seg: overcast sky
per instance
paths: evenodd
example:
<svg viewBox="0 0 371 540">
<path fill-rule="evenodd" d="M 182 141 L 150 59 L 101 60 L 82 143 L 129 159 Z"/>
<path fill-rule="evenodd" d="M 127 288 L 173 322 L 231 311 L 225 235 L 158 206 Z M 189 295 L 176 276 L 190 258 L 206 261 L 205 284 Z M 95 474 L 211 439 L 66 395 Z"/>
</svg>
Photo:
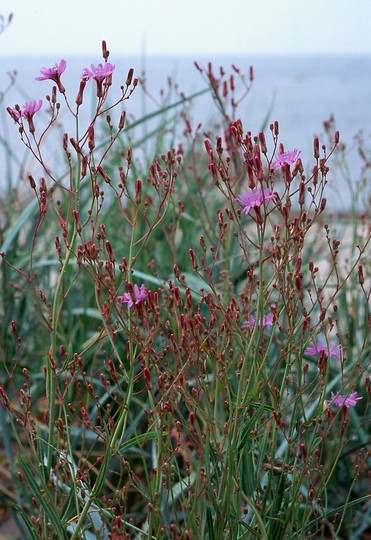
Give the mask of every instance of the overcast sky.
<svg viewBox="0 0 371 540">
<path fill-rule="evenodd" d="M 99 55 L 101 39 L 106 39 L 110 50 L 116 55 L 139 55 L 144 52 L 147 56 L 156 55 L 230 54 L 241 55 L 261 53 L 292 54 L 371 54 L 371 0 L 102 0 L 0 0 L 0 13 L 6 16 L 11 12 L 15 15 L 12 24 L 0 38 L 0 55 L 12 56 L 19 55 Z"/>
</svg>

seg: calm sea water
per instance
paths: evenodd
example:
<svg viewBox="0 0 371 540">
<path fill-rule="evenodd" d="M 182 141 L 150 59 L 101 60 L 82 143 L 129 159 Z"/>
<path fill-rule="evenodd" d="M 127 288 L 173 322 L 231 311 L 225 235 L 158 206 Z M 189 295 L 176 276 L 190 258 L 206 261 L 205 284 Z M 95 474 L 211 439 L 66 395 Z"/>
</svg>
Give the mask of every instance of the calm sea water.
<svg viewBox="0 0 371 540">
<path fill-rule="evenodd" d="M 232 62 L 248 75 L 250 65 L 254 66 L 255 79 L 249 95 L 240 105 L 238 116 L 242 119 L 245 129 L 257 134 L 269 110 L 269 122 L 278 120 L 280 124 L 280 138 L 286 149 L 297 148 L 302 150 L 303 165 L 312 165 L 312 141 L 316 134 L 322 142 L 328 142 L 324 135 L 323 122 L 333 115 L 342 140 L 351 149 L 354 135 L 361 130 L 368 136 L 371 132 L 371 57 L 261 57 L 248 56 L 237 58 L 147 58 L 144 62 L 138 58 L 121 57 L 109 59 L 116 65 L 113 83 L 119 85 L 124 83 L 128 69 L 134 67 L 137 77 L 145 70 L 148 88 L 153 98 L 144 98 L 139 89 L 126 104 L 127 113 L 137 117 L 154 109 L 162 88 L 166 90 L 169 75 L 186 95 L 206 87 L 194 64 L 194 59 L 204 68 L 211 59 L 216 69 L 221 65 L 228 73 Z M 2 109 L 6 105 L 23 104 L 25 100 L 44 98 L 51 88 L 50 82 L 38 82 L 34 80 L 42 66 L 51 66 L 61 58 L 0 58 L 0 91 L 8 84 L 7 72 L 17 70 L 16 82 L 4 98 Z M 76 95 L 82 68 L 100 62 L 99 58 L 75 58 L 67 61 L 67 69 L 63 76 L 63 81 L 72 102 Z M 205 125 L 215 116 L 215 106 L 210 98 L 200 98 L 195 104 L 191 114 L 194 124 L 201 122 Z M 9 116 L 0 112 L 0 135 L 8 140 L 19 156 L 23 152 L 18 140 L 17 130 Z M 329 203 L 334 209 L 348 206 L 348 194 L 345 182 L 338 174 L 336 180 L 337 193 L 329 191 Z M 360 161 L 355 150 L 350 152 L 350 169 L 355 182 L 359 174 Z M 4 183 L 6 155 L 0 164 L 1 183 Z"/>
</svg>

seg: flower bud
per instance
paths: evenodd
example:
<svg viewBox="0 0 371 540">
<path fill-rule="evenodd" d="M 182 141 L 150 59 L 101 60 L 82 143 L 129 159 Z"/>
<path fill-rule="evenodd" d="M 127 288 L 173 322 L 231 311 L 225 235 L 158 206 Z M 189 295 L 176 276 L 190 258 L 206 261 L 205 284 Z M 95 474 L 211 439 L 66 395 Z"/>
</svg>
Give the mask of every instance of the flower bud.
<svg viewBox="0 0 371 540">
<path fill-rule="evenodd" d="M 135 200 L 136 204 L 140 204 L 141 200 L 142 187 L 142 183 L 140 179 L 137 179 L 135 183 Z"/>
<path fill-rule="evenodd" d="M 79 91 L 75 101 L 78 107 L 79 106 L 83 103 L 83 95 L 87 80 L 83 79 L 80 81 Z"/>
<path fill-rule="evenodd" d="M 106 239 L 105 245 L 110 261 L 110 262 L 114 263 L 116 259 L 115 258 L 112 247 L 111 243 L 107 240 Z"/>
<path fill-rule="evenodd" d="M 302 181 L 299 186 L 299 199 L 298 201 L 300 206 L 304 206 L 303 205 L 305 201 L 305 183 Z"/>
<path fill-rule="evenodd" d="M 93 124 L 90 124 L 88 130 L 88 146 L 90 151 L 92 151 L 95 147 L 95 143 L 94 128 Z"/>
<path fill-rule="evenodd" d="M 11 107 L 7 107 L 6 109 L 7 111 L 13 119 L 14 121 L 18 123 L 20 117 L 16 115 L 16 114 Z"/>
<path fill-rule="evenodd" d="M 320 155 L 319 150 L 319 141 L 318 137 L 315 137 L 313 142 L 314 152 L 314 157 L 315 159 L 319 159 Z"/>
<path fill-rule="evenodd" d="M 111 179 L 110 178 L 101 166 L 99 165 L 97 168 L 97 172 L 102 176 L 105 182 L 109 184 L 111 183 Z"/>
<path fill-rule="evenodd" d="M 70 138 L 70 141 L 73 147 L 78 154 L 82 154 L 82 152 L 81 148 L 78 143 L 74 138 Z"/>
<path fill-rule="evenodd" d="M 130 86 L 130 85 L 132 82 L 133 77 L 134 73 L 134 69 L 132 68 L 130 68 L 127 76 L 126 82 L 126 86 Z"/>
<path fill-rule="evenodd" d="M 124 128 L 126 116 L 126 112 L 124 111 L 122 111 L 120 117 L 119 123 L 118 125 L 118 129 L 121 130 Z"/>
<path fill-rule="evenodd" d="M 105 61 L 107 61 L 110 53 L 108 49 L 107 48 L 106 42 L 104 39 L 102 42 L 102 55 Z"/>
<path fill-rule="evenodd" d="M 79 220 L 79 215 L 77 210 L 73 210 L 72 212 L 75 225 L 77 232 L 81 232 L 81 226 Z"/>
<path fill-rule="evenodd" d="M 189 249 L 189 253 L 192 263 L 193 268 L 196 270 L 198 269 L 198 264 L 196 256 L 193 250 L 194 249 Z"/>
<path fill-rule="evenodd" d="M 31 188 L 34 189 L 36 188 L 36 184 L 34 179 L 32 175 L 30 175 L 32 174 L 28 175 L 28 178 Z"/>
<path fill-rule="evenodd" d="M 358 279 L 361 286 L 363 285 L 365 280 L 364 279 L 363 266 L 360 264 L 358 267 Z"/>
<path fill-rule="evenodd" d="M 267 152 L 267 148 L 266 143 L 265 136 L 263 132 L 259 132 L 259 137 L 260 147 L 263 154 L 266 154 Z"/>
<path fill-rule="evenodd" d="M 207 138 L 204 142 L 204 144 L 205 148 L 210 160 L 213 161 L 214 161 L 213 152 L 211 145 L 208 139 Z"/>
<path fill-rule="evenodd" d="M 51 102 L 54 104 L 56 104 L 57 98 L 57 90 L 56 86 L 54 86 L 52 87 L 52 91 Z"/>
<path fill-rule="evenodd" d="M 147 367 L 144 367 L 143 370 L 143 375 L 144 375 L 147 388 L 150 388 L 151 384 L 151 380 L 150 373 Z"/>
<path fill-rule="evenodd" d="M 87 172 L 87 168 L 88 160 L 86 155 L 84 155 L 82 159 L 81 170 L 81 178 L 83 178 L 85 177 Z"/>
</svg>

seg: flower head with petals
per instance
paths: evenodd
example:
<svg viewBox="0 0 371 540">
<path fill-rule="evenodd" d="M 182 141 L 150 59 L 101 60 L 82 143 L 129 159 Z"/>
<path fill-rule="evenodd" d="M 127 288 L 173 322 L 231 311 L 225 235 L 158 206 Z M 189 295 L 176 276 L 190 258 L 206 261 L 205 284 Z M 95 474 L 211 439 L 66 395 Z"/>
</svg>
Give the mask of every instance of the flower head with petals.
<svg viewBox="0 0 371 540">
<path fill-rule="evenodd" d="M 57 62 L 52 68 L 47 68 L 43 67 L 40 71 L 42 75 L 36 78 L 37 81 L 51 80 L 55 82 L 60 92 L 63 93 L 66 91 L 62 84 L 60 78 L 61 74 L 65 71 L 66 67 L 66 62 L 63 58 L 58 65 Z"/>
<path fill-rule="evenodd" d="M 34 114 L 42 107 L 42 100 L 32 100 L 30 101 L 25 103 L 21 115 L 29 121 L 33 118 Z"/>
<path fill-rule="evenodd" d="M 111 82 L 111 77 L 114 70 L 116 67 L 108 62 L 103 63 L 105 64 L 98 64 L 98 66 L 91 65 L 91 70 L 84 68 L 81 78 L 83 81 L 87 81 L 91 79 L 95 79 L 97 86 L 97 97 L 102 98 L 104 94 L 103 89 L 103 80 L 106 87 L 110 86 Z"/>
<path fill-rule="evenodd" d="M 271 167 L 276 170 L 280 168 L 285 164 L 290 165 L 294 163 L 297 159 L 301 153 L 302 152 L 295 149 L 290 151 L 276 154 L 276 160 L 272 162 Z"/>
<path fill-rule="evenodd" d="M 97 67 L 91 64 L 91 70 L 84 68 L 81 78 L 86 80 L 93 79 L 97 81 L 101 81 L 111 76 L 115 68 L 115 66 L 107 62 L 103 64 L 99 63 Z"/>
<path fill-rule="evenodd" d="M 318 355 L 322 353 L 326 358 L 331 357 L 335 357 L 339 360 L 341 353 L 341 345 L 335 346 L 331 343 L 328 347 L 319 341 L 311 346 L 307 347 L 303 354 L 310 356 L 314 356 Z"/>
<path fill-rule="evenodd" d="M 268 326 L 272 326 L 274 321 L 273 313 L 268 315 L 264 315 L 262 321 L 262 328 L 265 330 Z M 250 315 L 249 319 L 243 322 L 241 326 L 243 328 L 247 328 L 252 327 L 256 324 L 255 323 L 256 320 L 254 316 Z M 261 323 L 260 317 L 257 321 L 257 326 L 260 327 Z"/>
<path fill-rule="evenodd" d="M 331 400 L 328 402 L 333 404 L 338 407 L 345 406 L 347 409 L 351 406 L 355 406 L 357 401 L 363 399 L 362 396 L 358 396 L 358 394 L 356 391 L 351 393 L 347 396 L 344 396 L 339 394 L 335 395 L 332 391 L 331 394 Z"/>
<path fill-rule="evenodd" d="M 236 200 L 243 208 L 242 213 L 248 214 L 251 208 L 260 206 L 266 201 L 276 198 L 277 194 L 272 192 L 269 188 L 262 191 L 257 188 L 250 191 L 246 190 L 237 197 Z"/>
<path fill-rule="evenodd" d="M 29 125 L 29 129 L 31 133 L 35 133 L 35 129 L 33 121 L 33 117 L 36 112 L 41 108 L 42 104 L 42 100 L 32 100 L 25 103 L 22 112 L 17 104 L 14 108 L 7 107 L 7 110 L 17 124 L 22 117 L 26 119 Z"/>
<path fill-rule="evenodd" d="M 148 297 L 148 291 L 144 284 L 139 287 L 135 283 L 133 286 L 133 295 L 129 292 L 125 293 L 122 295 L 117 297 L 117 301 L 121 303 L 127 303 L 127 308 L 131 308 L 134 305 L 138 304 Z"/>
</svg>

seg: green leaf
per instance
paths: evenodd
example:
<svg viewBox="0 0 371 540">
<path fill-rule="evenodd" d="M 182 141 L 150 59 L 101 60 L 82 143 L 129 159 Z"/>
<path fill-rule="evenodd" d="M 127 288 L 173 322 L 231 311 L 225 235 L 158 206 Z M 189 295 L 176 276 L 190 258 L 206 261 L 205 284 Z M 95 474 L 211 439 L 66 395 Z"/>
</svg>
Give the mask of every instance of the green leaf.
<svg viewBox="0 0 371 540">
<path fill-rule="evenodd" d="M 238 539 L 239 540 L 247 540 L 251 539 L 250 533 L 251 534 L 256 538 L 259 538 L 259 532 L 256 530 L 255 530 L 249 525 L 243 521 L 241 522 L 240 523 L 241 527 L 244 527 L 249 533 L 249 537 L 245 531 Z"/>
<path fill-rule="evenodd" d="M 237 450 L 238 454 L 244 448 L 251 433 L 252 429 L 255 424 L 259 419 L 265 407 L 263 404 L 260 404 L 257 410 L 247 421 L 241 430 Z"/>
<path fill-rule="evenodd" d="M 66 537 L 64 529 L 59 518 L 53 509 L 53 505 L 47 494 L 47 487 L 43 485 L 45 496 L 41 495 L 39 484 L 35 480 L 30 471 L 29 467 L 26 465 L 21 456 L 20 455 L 18 459 L 23 474 L 34 496 L 40 505 L 44 510 L 47 517 L 54 528 L 60 540 L 66 539 Z"/>
<path fill-rule="evenodd" d="M 213 520 L 211 509 L 208 507 L 206 511 L 207 513 L 207 524 L 208 536 L 208 540 L 216 540 L 215 537 L 214 533 Z"/>
<path fill-rule="evenodd" d="M 30 534 L 29 540 L 39 540 L 39 537 L 35 530 L 33 525 L 24 511 L 19 505 L 15 504 L 11 506 L 19 513 L 25 524 Z"/>
<path fill-rule="evenodd" d="M 20 215 L 16 221 L 9 228 L 6 233 L 5 239 L 0 249 L 0 253 L 6 253 L 10 247 L 12 243 L 17 237 L 19 233 L 27 223 L 37 207 L 38 201 L 37 199 L 34 199 L 25 207 Z M 2 259 L 0 259 L 0 264 L 1 266 Z"/>
<path fill-rule="evenodd" d="M 66 522 L 74 516 L 76 512 L 74 505 L 75 499 L 75 493 L 72 493 L 72 491 L 75 492 L 74 482 L 71 482 L 71 492 L 67 498 L 65 503 L 63 506 L 61 513 L 61 518 L 60 518 L 62 522 Z"/>
<path fill-rule="evenodd" d="M 120 452 L 124 452 L 128 450 L 134 446 L 137 446 L 142 443 L 148 441 L 152 440 L 157 439 L 157 433 L 153 432 L 146 432 L 148 433 L 141 434 L 136 436 L 129 440 L 124 442 L 120 447 Z"/>
<path fill-rule="evenodd" d="M 46 466 L 46 461 L 47 463 L 46 456 L 47 454 L 46 449 L 46 441 L 43 439 L 40 428 L 36 423 L 36 435 L 37 433 L 36 441 L 38 460 L 38 468 L 41 474 L 43 480 L 46 484 L 49 480 L 49 471 Z"/>
</svg>

